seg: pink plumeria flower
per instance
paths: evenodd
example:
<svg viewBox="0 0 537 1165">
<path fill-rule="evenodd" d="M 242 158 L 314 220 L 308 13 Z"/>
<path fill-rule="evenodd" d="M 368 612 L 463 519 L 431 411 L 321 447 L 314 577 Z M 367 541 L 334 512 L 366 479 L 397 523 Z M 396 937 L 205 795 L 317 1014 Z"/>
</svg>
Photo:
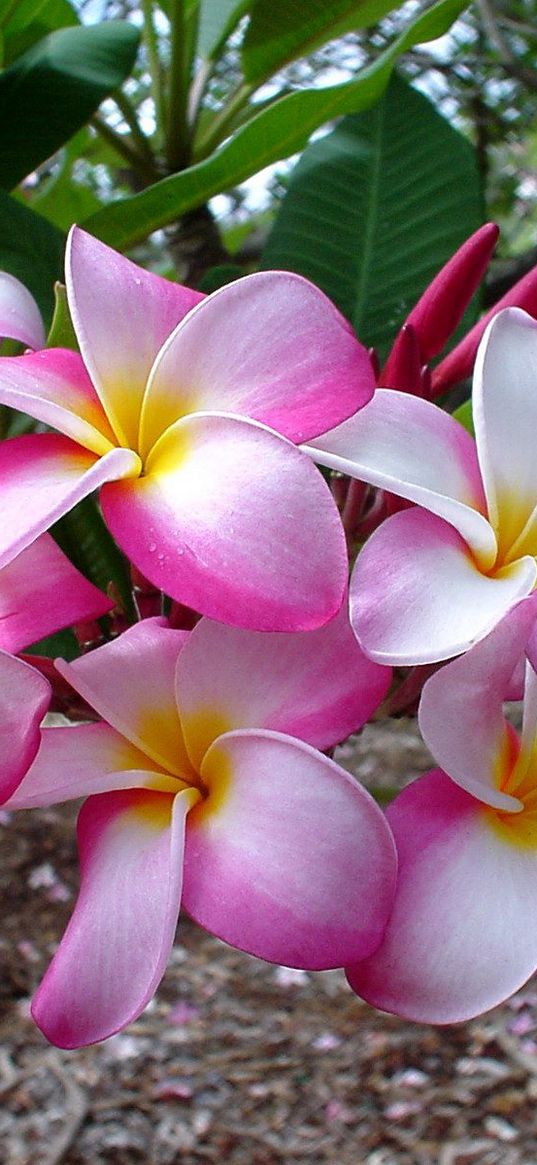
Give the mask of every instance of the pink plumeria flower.
<svg viewBox="0 0 537 1165">
<path fill-rule="evenodd" d="M 0 649 L 0 804 L 5 803 L 16 790 L 36 756 L 40 743 L 40 724 L 49 707 L 51 695 L 51 687 L 47 680 L 32 667 Z"/>
<path fill-rule="evenodd" d="M 45 342 L 45 330 L 39 309 L 32 295 L 22 283 L 14 276 L 6 272 L 0 272 L 0 339 L 7 338 L 18 341 L 30 348 L 41 348 Z"/>
<path fill-rule="evenodd" d="M 537 931 L 535 920 L 537 873 L 537 709 L 536 594 L 516 605 L 483 641 L 436 673 L 424 687 L 419 716 L 422 734 L 440 767 L 407 786 L 386 812 L 398 847 L 399 867 L 395 906 L 381 946 L 370 958 L 349 968 L 348 977 L 354 990 L 375 1006 L 421 1022 L 449 1023 L 468 1019 L 498 1004 L 519 988 L 537 968 Z M 532 657 L 527 666 L 522 733 L 518 736 L 504 718 L 502 705 L 525 650 Z"/>
<path fill-rule="evenodd" d="M 430 402 L 391 390 L 378 390 L 366 409 L 308 447 L 316 461 L 404 497 L 417 505 L 391 516 L 376 530 L 358 557 L 350 587 L 351 620 L 363 649 L 375 660 L 397 664 L 416 664 L 442 660 L 460 653 L 487 634 L 517 600 L 531 592 L 537 579 L 537 460 L 534 453 L 537 428 L 537 322 L 520 309 L 511 308 L 497 315 L 488 327 L 477 355 L 472 393 L 475 441 L 455 419 Z"/>
<path fill-rule="evenodd" d="M 91 583 L 75 568 L 48 534 L 43 534 L 0 571 L 0 648 L 15 653 L 45 637 L 74 623 L 91 621 L 112 610 L 113 604 L 107 596 Z"/>
<path fill-rule="evenodd" d="M 323 624 L 338 611 L 345 590 L 347 567 L 344 538 L 336 507 L 320 474 L 295 446 L 352 414 L 370 399 L 375 385 L 368 357 L 347 323 L 325 296 L 306 280 L 287 272 L 264 272 L 244 278 L 206 297 L 142 270 L 81 230 L 73 229 L 68 244 L 66 275 L 69 304 L 82 354 L 54 349 L 3 360 L 0 365 L 0 402 L 18 408 L 60 432 L 17 437 L 0 446 L 0 482 L 4 518 L 0 535 L 0 566 L 82 498 L 98 488 L 104 517 L 121 548 L 152 583 L 179 601 L 223 621 L 264 630 L 307 630 Z"/>
<path fill-rule="evenodd" d="M 152 996 L 164 972 L 174 938 L 180 903 L 202 926 L 241 949 L 273 962 L 306 969 L 331 968 L 370 954 L 380 942 L 393 900 L 396 857 L 391 833 L 378 806 L 358 783 L 321 752 L 364 723 L 385 695 L 391 673 L 363 657 L 343 611 L 328 626 L 306 635 L 249 632 L 202 620 L 191 633 L 170 629 L 161 618 L 142 621 L 116 640 L 69 664 L 57 663 L 61 673 L 103 719 L 101 723 L 44 729 L 39 755 L 8 806 L 24 809 L 90 794 L 78 818 L 82 885 L 73 917 L 33 1004 L 33 1015 L 46 1036 L 61 1047 L 72 1047 L 106 1038 L 137 1016 Z"/>
</svg>

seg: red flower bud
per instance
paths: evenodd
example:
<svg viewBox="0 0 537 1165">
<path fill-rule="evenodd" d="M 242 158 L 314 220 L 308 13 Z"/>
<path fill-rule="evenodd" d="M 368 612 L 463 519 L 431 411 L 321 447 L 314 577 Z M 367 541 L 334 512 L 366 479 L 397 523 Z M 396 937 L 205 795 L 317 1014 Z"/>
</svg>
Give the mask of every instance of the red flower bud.
<svg viewBox="0 0 537 1165">
<path fill-rule="evenodd" d="M 428 362 L 442 350 L 445 344 L 454 331 L 484 274 L 498 238 L 499 230 L 495 223 L 487 223 L 471 235 L 439 272 L 425 291 L 405 321 L 415 329 L 424 362 Z"/>
</svg>

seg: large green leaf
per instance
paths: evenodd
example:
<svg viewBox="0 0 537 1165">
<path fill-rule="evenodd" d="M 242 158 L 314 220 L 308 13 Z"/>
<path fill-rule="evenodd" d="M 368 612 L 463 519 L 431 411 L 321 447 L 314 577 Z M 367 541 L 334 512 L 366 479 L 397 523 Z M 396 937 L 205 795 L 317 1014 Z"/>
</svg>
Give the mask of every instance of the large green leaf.
<svg viewBox="0 0 537 1165">
<path fill-rule="evenodd" d="M 75 173 L 76 163 L 81 156 L 87 158 L 86 148 L 90 138 L 86 126 L 69 141 L 59 156 L 59 164 L 54 173 L 44 182 L 39 183 L 37 190 L 31 192 L 31 206 L 47 219 L 62 230 L 68 231 L 72 224 L 81 221 L 100 208 L 104 201 L 98 197 L 94 189 Z"/>
<path fill-rule="evenodd" d="M 329 0 L 296 0 L 291 4 L 286 0 L 252 0 L 250 21 L 245 34 L 242 50 L 242 65 L 245 78 L 250 83 L 258 84 L 291 61 L 313 51 L 326 42 L 353 30 L 366 27 L 380 20 L 391 10 L 399 6 L 399 0 Z"/>
<path fill-rule="evenodd" d="M 26 207 L 4 191 L 0 190 L 0 270 L 8 271 L 22 281 L 35 297 L 47 324 L 51 321 L 54 308 L 54 282 L 63 276 L 63 260 L 65 240 L 63 234 L 38 214 Z"/>
<path fill-rule="evenodd" d="M 335 301 L 354 326 L 362 341 L 385 352 L 411 307 L 444 262 L 483 221 L 481 189 L 473 147 L 438 112 L 428 99 L 395 74 L 380 102 L 366 113 L 345 118 L 331 134 L 308 147 L 298 162 L 263 255 L 263 267 L 287 267 L 312 279 Z"/>
<path fill-rule="evenodd" d="M 251 7 L 252 0 L 188 0 L 187 14 L 196 15 L 196 9 L 199 23 L 196 40 L 196 51 L 198 56 L 208 59 L 214 59 L 218 57 L 227 39 L 241 18 Z M 174 0 L 159 0 L 160 6 L 171 21 L 173 18 L 173 8 Z"/>
<path fill-rule="evenodd" d="M 208 159 L 157 183 L 142 193 L 117 201 L 89 218 L 85 224 L 89 231 L 120 249 L 125 249 L 144 239 L 152 231 L 167 225 L 216 194 L 240 183 L 264 167 L 303 148 L 313 130 L 337 115 L 367 108 L 381 96 L 398 56 L 415 44 L 434 39 L 444 34 L 465 6 L 465 0 L 441 0 L 413 23 L 370 67 L 362 71 L 355 80 L 323 89 L 310 89 L 292 93 L 264 109 L 243 126 Z"/>
<path fill-rule="evenodd" d="M 132 68 L 136 54 L 139 36 L 137 30 L 127 22 L 111 21 L 101 25 L 61 29 L 44 38 L 0 75 L 0 124 L 7 147 L 0 152 L 0 185 L 10 190 L 27 174 L 64 144 L 88 119 L 105 97 L 121 84 Z"/>
<path fill-rule="evenodd" d="M 241 18 L 251 6 L 251 0 L 201 0 L 200 9 L 200 20 L 197 45 L 197 51 L 200 56 L 207 58 L 216 57 L 233 29 Z"/>
<path fill-rule="evenodd" d="M 31 46 L 56 29 L 79 24 L 78 16 L 68 0 L 0 0 L 0 26 L 2 30 L 4 46 L 2 65 L 6 66 L 22 53 L 26 52 Z"/>
</svg>

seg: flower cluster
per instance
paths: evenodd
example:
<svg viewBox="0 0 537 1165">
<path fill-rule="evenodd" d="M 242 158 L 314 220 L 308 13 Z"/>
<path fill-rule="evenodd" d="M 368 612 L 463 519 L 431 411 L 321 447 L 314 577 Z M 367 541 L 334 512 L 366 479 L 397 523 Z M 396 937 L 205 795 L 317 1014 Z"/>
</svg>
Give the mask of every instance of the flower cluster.
<svg viewBox="0 0 537 1165">
<path fill-rule="evenodd" d="M 0 530 L 0 802 L 11 811 L 84 797 L 78 828 L 82 884 L 71 921 L 33 1002 L 33 1016 L 49 1040 L 66 1049 L 106 1038 L 141 1013 L 164 974 L 182 906 L 200 925 L 237 947 L 264 959 L 310 970 L 345 967 L 351 988 L 376 1006 L 419 1020 L 450 1023 L 490 1007 L 521 985 L 537 966 L 532 879 L 537 868 L 537 546 L 537 322 L 521 308 L 534 306 L 534 277 L 430 372 L 482 275 L 498 233 L 488 224 L 461 248 L 413 309 L 381 372 L 327 297 L 306 280 L 285 271 L 247 276 L 207 297 L 143 270 L 75 227 L 69 239 L 65 283 L 77 348 L 48 348 L 39 314 L 28 292 L 10 276 L 0 277 L 0 332 L 26 346 L 22 355 L 0 357 L 0 405 L 23 412 L 39 425 L 0 443 L 3 519 Z M 332 760 L 332 749 L 391 702 L 414 669 L 427 678 L 419 706 L 420 729 L 438 767 L 406 787 L 384 813 L 368 791 Z M 131 624 L 115 592 L 105 594 L 75 568 L 48 530 L 96 490 L 102 516 L 140 591 L 156 596 L 156 606 Z M 472 434 L 432 398 L 469 373 L 474 362 Z M 22 650 L 68 625 L 78 631 L 79 655 L 69 662 L 19 656 Z M 77 708 L 79 724 L 41 726 L 61 684 Z M 524 699 L 520 738 L 503 717 L 506 699 Z M 348 584 L 348 549 L 363 541 Z"/>
</svg>

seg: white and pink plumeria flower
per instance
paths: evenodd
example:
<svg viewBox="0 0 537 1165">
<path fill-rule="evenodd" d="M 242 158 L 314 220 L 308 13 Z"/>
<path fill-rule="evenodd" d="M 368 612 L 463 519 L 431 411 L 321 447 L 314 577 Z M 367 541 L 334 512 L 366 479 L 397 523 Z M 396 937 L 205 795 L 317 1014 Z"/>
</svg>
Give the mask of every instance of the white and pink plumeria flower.
<svg viewBox="0 0 537 1165">
<path fill-rule="evenodd" d="M 287 272 L 264 272 L 245 277 L 207 297 L 145 271 L 75 227 L 69 238 L 66 266 L 67 298 L 82 354 L 54 348 L 0 361 L 0 402 L 23 411 L 59 432 L 24 435 L 0 444 L 0 484 L 3 518 L 0 534 L 0 566 L 10 560 L 82 498 L 98 488 L 104 518 L 123 551 L 154 585 L 182 603 L 222 621 L 263 630 L 308 630 L 326 623 L 338 610 L 346 588 L 347 566 L 344 538 L 337 510 L 322 476 L 296 446 L 353 414 L 371 398 L 375 383 L 367 354 L 332 303 L 308 281 Z"/>
<path fill-rule="evenodd" d="M 76 623 L 94 620 L 112 610 L 113 604 L 107 596 L 90 582 L 74 567 L 49 534 L 44 534 L 0 570 L 0 649 L 16 653 L 59 630 Z"/>
<path fill-rule="evenodd" d="M 434 758 L 441 766 L 413 782 L 391 804 L 386 814 L 395 837 L 400 862 L 394 910 L 381 945 L 373 956 L 347 969 L 353 989 L 376 1007 L 422 1022 L 445 1023 L 465 1020 L 494 1006 L 519 989 L 537 968 L 536 890 L 537 882 L 537 595 L 533 595 L 517 604 L 486 638 L 461 657 L 442 668 L 424 686 L 419 716 L 422 733 Z M 521 737 L 504 718 L 502 704 L 526 651 L 528 655 Z"/>
<path fill-rule="evenodd" d="M 517 600 L 531 593 L 537 579 L 537 321 L 518 308 L 500 312 L 487 327 L 477 355 L 472 393 L 475 441 L 454 418 L 425 400 L 391 390 L 378 390 L 369 405 L 359 414 L 309 444 L 308 451 L 316 461 L 398 495 L 416 504 L 388 518 L 374 533 L 358 556 L 350 587 L 351 620 L 362 647 L 375 660 L 404 665 L 439 661 L 461 653 L 485 636 Z"/>
<path fill-rule="evenodd" d="M 0 271 L 0 339 L 8 338 L 24 344 L 28 348 L 37 349 L 43 347 L 45 343 L 45 331 L 43 321 L 37 303 L 26 287 L 15 277 L 7 272 Z"/>
<path fill-rule="evenodd" d="M 31 666 L 0 649 L 0 804 L 4 804 L 19 786 L 36 755 L 40 745 L 40 725 L 48 709 L 51 697 L 51 687 L 47 680 Z"/>
<path fill-rule="evenodd" d="M 80 574 L 48 534 L 43 534 L 14 557 L 7 556 L 0 574 L 0 650 L 15 653 L 43 638 L 78 621 L 92 620 L 110 611 L 114 605 L 107 597 Z M 40 348 L 45 342 L 45 330 L 39 309 L 32 295 L 18 279 L 6 272 L 0 272 L 0 338 L 15 339 L 30 348 Z"/>
<path fill-rule="evenodd" d="M 79 818 L 81 888 L 71 922 L 33 1002 L 34 1019 L 52 1042 L 67 1048 L 104 1039 L 137 1016 L 154 993 L 168 962 L 181 904 L 203 926 L 235 946 L 268 960 L 306 969 L 332 968 L 368 956 L 381 941 L 393 901 L 396 867 L 395 846 L 384 816 L 368 793 L 322 752 L 363 724 L 385 696 L 391 672 L 366 659 L 357 644 L 344 610 L 329 625 L 305 635 L 250 632 L 203 620 L 190 633 L 170 629 L 162 619 L 147 620 L 71 664 L 57 663 L 61 673 L 103 719 L 100 723 L 42 729 L 42 745 L 34 762 L 7 805 L 12 810 L 88 796 Z"/>
</svg>

